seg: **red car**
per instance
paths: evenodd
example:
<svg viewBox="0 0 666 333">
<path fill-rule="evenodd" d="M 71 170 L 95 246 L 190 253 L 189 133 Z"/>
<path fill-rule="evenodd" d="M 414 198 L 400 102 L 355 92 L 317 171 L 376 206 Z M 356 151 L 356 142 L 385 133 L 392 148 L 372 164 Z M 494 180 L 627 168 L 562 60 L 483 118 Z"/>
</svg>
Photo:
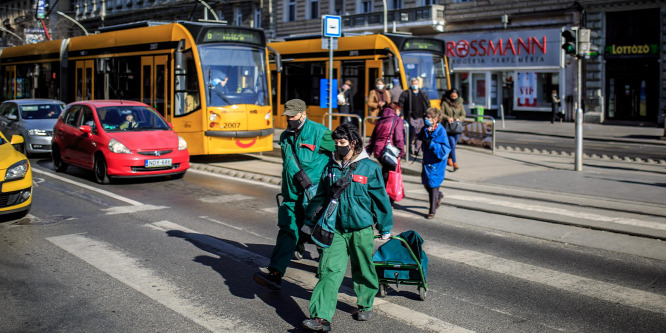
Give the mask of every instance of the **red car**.
<svg viewBox="0 0 666 333">
<path fill-rule="evenodd" d="M 55 124 L 52 146 L 52 157 L 54 169 L 58 172 L 64 172 L 69 164 L 94 171 L 96 181 L 101 184 L 109 183 L 112 178 L 159 176 L 170 175 L 180 179 L 189 167 L 189 154 L 185 140 L 176 134 L 162 116 L 147 105 L 139 102 L 120 100 L 94 100 L 69 103 Z"/>
</svg>

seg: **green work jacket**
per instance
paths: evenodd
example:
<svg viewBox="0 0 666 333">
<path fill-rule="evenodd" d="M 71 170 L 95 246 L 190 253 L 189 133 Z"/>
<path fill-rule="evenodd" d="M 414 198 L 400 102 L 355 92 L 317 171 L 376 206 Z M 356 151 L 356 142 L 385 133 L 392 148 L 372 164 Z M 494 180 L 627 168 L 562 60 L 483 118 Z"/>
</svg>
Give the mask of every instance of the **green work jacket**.
<svg viewBox="0 0 666 333">
<path fill-rule="evenodd" d="M 300 170 L 294 156 L 292 146 L 294 146 L 299 160 L 302 167 L 314 185 L 318 184 L 321 176 L 329 160 L 332 153 L 335 149 L 335 144 L 331 136 L 332 132 L 324 126 L 306 118 L 305 123 L 299 131 L 295 132 L 285 130 L 281 135 L 279 141 L 283 161 L 282 180 L 282 192 L 283 200 L 290 201 L 302 200 L 304 190 L 300 185 L 295 183 L 294 176 Z"/>
<path fill-rule="evenodd" d="M 376 223 L 376 229 L 381 234 L 390 232 L 393 225 L 392 209 L 389 198 L 386 192 L 381 169 L 378 164 L 369 159 L 368 153 L 364 149 L 354 160 L 343 168 L 339 161 L 331 159 L 320 181 L 317 193 L 308 206 L 306 216 L 311 217 L 306 219 L 307 224 L 313 223 L 312 219 L 318 207 L 329 204 L 332 184 L 344 175 L 351 178 L 352 182 L 342 193 L 340 197 L 336 222 L 336 228 L 342 232 L 347 232 L 363 229 Z M 355 162 L 359 163 L 353 171 L 348 172 L 351 165 Z"/>
</svg>

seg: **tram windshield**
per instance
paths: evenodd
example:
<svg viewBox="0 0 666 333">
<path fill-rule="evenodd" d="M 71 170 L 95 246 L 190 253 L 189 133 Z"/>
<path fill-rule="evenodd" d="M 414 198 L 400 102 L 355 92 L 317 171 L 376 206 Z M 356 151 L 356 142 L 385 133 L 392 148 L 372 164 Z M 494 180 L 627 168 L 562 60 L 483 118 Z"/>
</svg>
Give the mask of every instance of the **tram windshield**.
<svg viewBox="0 0 666 333">
<path fill-rule="evenodd" d="M 205 93 L 208 106 L 221 106 L 243 104 L 251 104 L 263 106 L 268 104 L 268 95 L 266 77 L 266 55 L 264 50 L 248 46 L 209 44 L 199 45 L 203 75 L 206 86 Z"/>
<path fill-rule="evenodd" d="M 443 56 L 435 53 L 416 51 L 403 51 L 401 55 L 405 68 L 407 79 L 418 78 L 421 84 L 422 89 L 427 93 L 430 99 L 439 99 L 447 88 L 445 65 Z"/>
</svg>

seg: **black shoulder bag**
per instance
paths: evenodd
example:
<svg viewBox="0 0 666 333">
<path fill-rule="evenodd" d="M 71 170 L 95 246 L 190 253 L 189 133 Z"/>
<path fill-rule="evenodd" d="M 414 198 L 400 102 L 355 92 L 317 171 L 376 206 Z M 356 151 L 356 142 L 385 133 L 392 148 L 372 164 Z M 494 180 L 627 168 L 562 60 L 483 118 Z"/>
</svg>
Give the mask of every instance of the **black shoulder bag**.
<svg viewBox="0 0 666 333">
<path fill-rule="evenodd" d="M 294 182 L 300 185 L 305 192 L 307 201 L 311 200 L 310 194 L 308 190 L 313 184 L 309 177 L 301 165 L 295 148 L 296 141 L 294 137 L 294 142 L 292 146 L 292 151 L 294 155 L 294 158 L 298 167 L 299 167 L 299 171 L 294 175 Z"/>
</svg>

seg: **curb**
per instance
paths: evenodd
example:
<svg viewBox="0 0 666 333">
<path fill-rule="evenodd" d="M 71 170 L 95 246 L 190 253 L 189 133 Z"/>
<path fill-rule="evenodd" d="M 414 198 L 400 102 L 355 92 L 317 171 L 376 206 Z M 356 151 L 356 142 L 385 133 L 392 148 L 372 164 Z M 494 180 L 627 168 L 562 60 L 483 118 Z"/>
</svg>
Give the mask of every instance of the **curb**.
<svg viewBox="0 0 666 333">
<path fill-rule="evenodd" d="M 635 157 L 622 156 L 614 155 L 610 156 L 605 154 L 600 155 L 596 154 L 588 154 L 584 153 L 582 158 L 591 159 L 595 159 L 611 161 L 620 161 L 642 163 L 656 165 L 666 165 L 666 160 L 662 159 L 655 160 L 650 158 L 646 159 Z M 541 149 L 522 148 L 510 146 L 498 145 L 495 149 L 510 152 L 528 153 L 546 155 L 556 156 L 575 157 L 575 153 L 571 152 Z"/>
</svg>

